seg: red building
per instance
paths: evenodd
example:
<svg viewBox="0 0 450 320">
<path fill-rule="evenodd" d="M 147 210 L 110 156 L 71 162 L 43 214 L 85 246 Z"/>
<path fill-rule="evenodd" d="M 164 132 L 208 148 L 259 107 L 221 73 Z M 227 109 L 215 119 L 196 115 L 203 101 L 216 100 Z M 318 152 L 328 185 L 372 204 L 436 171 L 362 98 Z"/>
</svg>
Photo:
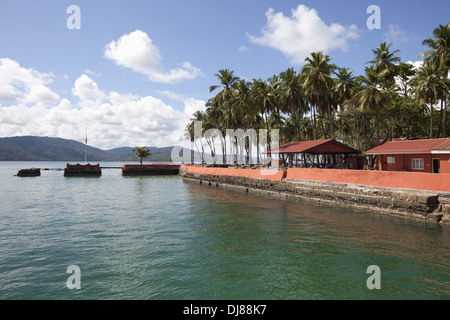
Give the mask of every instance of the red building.
<svg viewBox="0 0 450 320">
<path fill-rule="evenodd" d="M 326 139 L 324 140 L 304 141 L 292 142 L 285 144 L 271 150 L 272 153 L 278 153 L 282 157 L 286 157 L 290 158 L 292 163 L 295 157 L 295 162 L 303 162 L 303 166 L 306 166 L 306 155 L 312 156 L 307 166 L 321 167 L 328 166 L 328 167 L 336 165 L 337 158 L 342 157 L 347 158 L 350 165 L 351 163 L 351 169 L 356 169 L 358 166 L 358 161 L 356 157 L 347 157 L 350 155 L 360 154 L 361 152 L 333 139 Z M 362 170 L 362 162 L 360 166 Z M 263 152 L 266 154 L 269 152 Z M 333 158 L 334 156 L 334 160 L 330 160 Z M 334 161 L 334 164 L 330 163 Z"/>
<path fill-rule="evenodd" d="M 432 173 L 450 173 L 450 138 L 441 138 L 439 139 L 415 140 L 395 141 L 391 141 L 367 151 L 366 154 L 371 155 L 376 157 L 375 162 L 379 170 L 388 171 L 406 171 Z"/>
</svg>

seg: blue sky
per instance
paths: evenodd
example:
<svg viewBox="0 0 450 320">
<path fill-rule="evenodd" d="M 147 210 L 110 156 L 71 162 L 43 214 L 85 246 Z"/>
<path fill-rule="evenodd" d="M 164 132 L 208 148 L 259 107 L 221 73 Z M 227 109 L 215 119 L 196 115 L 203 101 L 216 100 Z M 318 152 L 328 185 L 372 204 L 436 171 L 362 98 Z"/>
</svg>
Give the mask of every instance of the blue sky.
<svg viewBox="0 0 450 320">
<path fill-rule="evenodd" d="M 86 125 L 89 129 L 90 144 L 102 148 L 139 145 L 156 146 L 178 145 L 183 143 L 183 129 L 193 111 L 202 109 L 210 95 L 209 86 L 217 83 L 214 75 L 219 69 L 228 68 L 234 70 L 235 74 L 250 80 L 257 78 L 266 79 L 291 67 L 300 69 L 306 55 L 313 51 L 324 50 L 338 66 L 351 68 L 356 76 L 364 72 L 364 63 L 372 59 L 372 49 L 384 41 L 393 42 L 392 49 L 398 49 L 403 62 L 420 60 L 418 54 L 426 49 L 421 43 L 423 39 L 431 37 L 434 27 L 449 22 L 450 2 L 446 0 L 420 1 L 295 1 L 251 0 L 229 1 L 204 0 L 126 1 L 43 1 L 1 0 L 0 5 L 0 136 L 30 135 L 55 136 L 82 141 Z M 381 29 L 368 30 L 366 23 L 370 15 L 366 11 L 370 5 L 378 5 L 381 13 Z M 66 12 L 69 5 L 76 5 L 81 9 L 79 30 L 67 29 L 66 21 L 71 15 Z"/>
</svg>

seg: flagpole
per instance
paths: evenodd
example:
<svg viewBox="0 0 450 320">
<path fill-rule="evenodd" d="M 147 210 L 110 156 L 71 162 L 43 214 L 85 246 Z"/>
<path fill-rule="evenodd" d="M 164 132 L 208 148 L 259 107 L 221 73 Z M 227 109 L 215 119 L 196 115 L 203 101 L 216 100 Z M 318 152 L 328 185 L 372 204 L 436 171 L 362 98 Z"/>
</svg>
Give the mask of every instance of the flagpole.
<svg viewBox="0 0 450 320">
<path fill-rule="evenodd" d="M 85 163 L 87 163 L 87 125 L 86 127 L 86 131 L 85 146 Z"/>
</svg>

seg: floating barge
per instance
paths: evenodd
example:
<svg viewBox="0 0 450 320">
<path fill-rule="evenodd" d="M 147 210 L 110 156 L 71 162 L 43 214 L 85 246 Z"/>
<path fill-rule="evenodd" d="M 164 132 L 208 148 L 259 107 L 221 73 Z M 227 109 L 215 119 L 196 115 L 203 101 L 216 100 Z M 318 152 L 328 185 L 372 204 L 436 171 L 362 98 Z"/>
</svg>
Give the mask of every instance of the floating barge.
<svg viewBox="0 0 450 320">
<path fill-rule="evenodd" d="M 122 176 L 131 176 L 154 175 L 179 175 L 180 164 L 163 164 L 159 164 L 139 165 L 123 165 L 122 170 Z"/>
<path fill-rule="evenodd" d="M 102 175 L 102 171 L 100 167 L 100 164 L 89 164 L 83 165 L 78 163 L 74 165 L 72 164 L 67 163 L 66 167 L 64 170 L 64 176 L 67 177 L 99 177 Z"/>
<path fill-rule="evenodd" d="M 17 176 L 22 177 L 34 177 L 42 175 L 39 168 L 30 168 L 28 169 L 22 169 L 18 171 Z"/>
</svg>

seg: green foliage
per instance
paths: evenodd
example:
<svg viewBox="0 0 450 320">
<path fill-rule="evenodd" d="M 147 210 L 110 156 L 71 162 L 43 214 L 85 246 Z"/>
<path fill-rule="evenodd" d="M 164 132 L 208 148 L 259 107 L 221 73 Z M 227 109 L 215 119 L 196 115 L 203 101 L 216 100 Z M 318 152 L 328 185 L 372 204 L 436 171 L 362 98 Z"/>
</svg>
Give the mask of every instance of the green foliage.
<svg viewBox="0 0 450 320">
<path fill-rule="evenodd" d="M 85 147 L 84 143 L 65 139 L 48 137 L 26 136 L 18 137 L 0 138 L 0 161 L 56 161 L 83 162 L 85 157 Z M 125 161 L 133 155 L 133 147 L 125 147 L 108 150 L 104 150 L 88 146 L 87 151 L 87 157 L 88 161 Z M 160 148 L 152 147 L 153 154 L 147 158 L 148 161 L 157 162 L 171 162 L 171 154 L 173 147 L 168 147 Z"/>
<path fill-rule="evenodd" d="M 134 153 L 135 151 L 135 155 L 134 155 L 129 158 L 135 158 L 139 159 L 141 166 L 143 162 L 143 159 L 148 157 L 148 156 L 152 155 L 150 151 L 147 147 L 135 147 L 133 150 Z"/>
<path fill-rule="evenodd" d="M 372 50 L 373 58 L 367 62 L 364 75 L 355 76 L 350 69 L 336 66 L 331 62 L 331 58 L 321 52 L 314 52 L 305 60 L 305 64 L 299 71 L 290 68 L 266 80 L 254 79 L 251 83 L 234 76 L 234 70 L 222 69 L 216 74 L 219 84 L 210 87 L 210 91 L 223 89 L 208 101 L 206 113 L 194 115 L 186 129 L 186 139 L 193 139 L 193 120 L 201 120 L 205 130 L 215 128 L 222 134 L 221 144 L 224 152 L 226 143 L 224 139 L 226 129 L 243 129 L 276 128 L 280 130 L 281 144 L 293 141 L 332 138 L 338 139 L 361 151 L 367 150 L 387 140 L 397 138 L 424 138 L 449 136 L 447 105 L 449 97 L 450 82 L 447 76 L 450 65 L 450 23 L 432 30 L 434 38 L 424 40 L 423 44 L 431 47 L 420 55 L 426 58 L 423 66 L 416 70 L 412 64 L 402 63 L 397 50 L 392 49 L 393 44 L 384 42 Z M 203 153 L 204 149 L 200 140 L 198 150 Z M 213 152 L 210 139 L 208 144 Z M 439 102 L 441 110 L 436 109 Z"/>
</svg>

